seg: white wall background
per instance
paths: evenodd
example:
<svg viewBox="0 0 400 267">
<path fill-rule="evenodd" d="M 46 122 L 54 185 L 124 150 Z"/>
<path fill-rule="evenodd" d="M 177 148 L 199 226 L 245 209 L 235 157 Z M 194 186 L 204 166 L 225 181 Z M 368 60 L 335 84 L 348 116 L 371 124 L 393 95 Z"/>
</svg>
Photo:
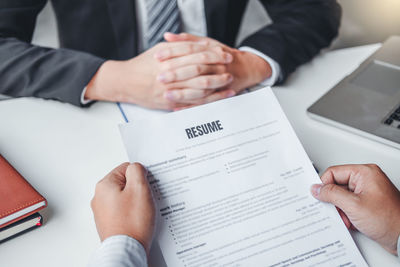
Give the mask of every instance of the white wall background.
<svg viewBox="0 0 400 267">
<path fill-rule="evenodd" d="M 338 40 L 334 43 L 333 48 L 356 46 L 364 44 L 382 42 L 391 35 L 400 35 L 400 0 L 337 0 L 342 5 L 343 11 L 342 25 Z"/>
</svg>

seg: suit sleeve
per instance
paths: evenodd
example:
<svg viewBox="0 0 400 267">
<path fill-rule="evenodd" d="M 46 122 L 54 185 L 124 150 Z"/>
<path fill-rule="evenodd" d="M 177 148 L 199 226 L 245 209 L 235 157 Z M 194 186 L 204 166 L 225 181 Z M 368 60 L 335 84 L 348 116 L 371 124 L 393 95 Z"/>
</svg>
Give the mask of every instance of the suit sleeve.
<svg viewBox="0 0 400 267">
<path fill-rule="evenodd" d="M 0 0 L 0 94 L 16 97 L 37 97 L 47 99 L 52 99 L 70 103 L 77 106 L 82 106 L 81 99 L 81 95 L 83 90 L 105 60 L 89 54 L 67 49 L 53 49 L 36 46 L 30 44 L 38 13 L 42 10 L 48 0 Z"/>
<path fill-rule="evenodd" d="M 287 77 L 291 73 L 300 65 L 309 61 L 322 50 L 321 49 L 330 45 L 333 39 L 337 36 L 341 17 L 341 6 L 334 0 L 262 0 L 261 2 L 266 9 L 273 22 L 273 23 L 263 28 L 243 41 L 239 46 L 247 46 L 253 48 L 274 59 L 281 66 L 281 76 L 279 82 L 283 82 Z"/>
</svg>

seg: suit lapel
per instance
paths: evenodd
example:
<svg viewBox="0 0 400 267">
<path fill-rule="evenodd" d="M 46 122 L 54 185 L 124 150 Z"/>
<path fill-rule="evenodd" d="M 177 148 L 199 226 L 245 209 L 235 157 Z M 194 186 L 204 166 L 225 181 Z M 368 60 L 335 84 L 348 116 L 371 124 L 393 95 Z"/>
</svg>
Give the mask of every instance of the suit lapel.
<svg viewBox="0 0 400 267">
<path fill-rule="evenodd" d="M 216 39 L 228 45 L 233 46 L 235 45 L 235 41 L 238 33 L 246 6 L 248 4 L 248 0 L 204 0 L 204 5 L 206 16 L 208 35 L 212 38 Z"/>
<path fill-rule="evenodd" d="M 204 0 L 204 5 L 206 17 L 207 25 L 208 36 L 221 41 L 225 39 L 226 28 L 227 4 L 227 0 Z"/>
<path fill-rule="evenodd" d="M 129 59 L 137 54 L 137 28 L 136 13 L 135 0 L 106 0 L 108 5 L 110 17 L 118 49 L 117 54 L 120 60 Z"/>
</svg>

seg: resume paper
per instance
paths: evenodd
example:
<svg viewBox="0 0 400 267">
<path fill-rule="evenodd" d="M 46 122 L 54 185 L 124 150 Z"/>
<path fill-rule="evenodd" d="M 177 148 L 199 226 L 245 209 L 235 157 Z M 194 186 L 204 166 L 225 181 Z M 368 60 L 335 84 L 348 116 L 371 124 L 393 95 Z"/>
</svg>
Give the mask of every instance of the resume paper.
<svg viewBox="0 0 400 267">
<path fill-rule="evenodd" d="M 188 267 L 203 266 L 268 266 L 275 267 L 298 266 L 367 266 L 335 208 L 331 205 L 322 203 L 313 198 L 310 193 L 310 186 L 321 181 L 270 88 L 265 88 L 257 91 L 190 109 L 158 116 L 121 125 L 120 130 L 130 161 L 142 163 L 148 170 L 148 179 L 156 202 L 158 221 L 157 239 L 167 265 Z"/>
</svg>

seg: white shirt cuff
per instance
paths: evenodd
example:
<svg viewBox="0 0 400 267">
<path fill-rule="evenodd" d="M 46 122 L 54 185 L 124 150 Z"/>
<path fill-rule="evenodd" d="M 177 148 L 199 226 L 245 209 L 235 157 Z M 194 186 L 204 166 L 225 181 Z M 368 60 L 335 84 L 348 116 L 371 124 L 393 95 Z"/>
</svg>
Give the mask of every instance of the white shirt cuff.
<svg viewBox="0 0 400 267">
<path fill-rule="evenodd" d="M 100 247 L 93 255 L 87 267 L 143 267 L 148 266 L 147 262 L 147 258 L 145 250 L 141 244 L 136 240 L 128 236 L 122 235 L 115 235 L 117 236 L 112 236 L 103 241 Z"/>
<path fill-rule="evenodd" d="M 400 259 L 400 237 L 399 235 L 397 246 L 397 251 L 399 259 Z"/>
<path fill-rule="evenodd" d="M 92 100 L 85 99 L 85 95 L 87 90 L 87 87 L 85 87 L 82 92 L 80 101 L 82 105 L 85 105 L 90 103 L 94 101 Z"/>
<path fill-rule="evenodd" d="M 261 85 L 266 86 L 273 86 L 278 80 L 281 76 L 281 68 L 279 64 L 274 60 L 268 56 L 253 48 L 245 46 L 239 48 L 240 51 L 243 51 L 251 53 L 256 55 L 264 59 L 271 67 L 272 73 L 270 77 L 260 83 Z"/>
</svg>

